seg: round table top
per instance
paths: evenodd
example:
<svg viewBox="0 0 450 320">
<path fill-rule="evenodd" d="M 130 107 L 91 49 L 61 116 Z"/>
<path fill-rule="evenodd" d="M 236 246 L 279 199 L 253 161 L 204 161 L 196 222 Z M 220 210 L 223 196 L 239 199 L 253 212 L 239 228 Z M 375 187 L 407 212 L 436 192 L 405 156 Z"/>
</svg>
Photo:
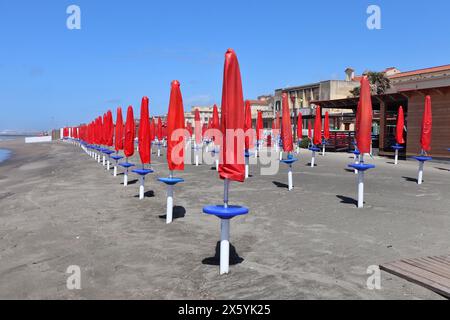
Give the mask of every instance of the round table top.
<svg viewBox="0 0 450 320">
<path fill-rule="evenodd" d="M 361 154 L 359 150 L 354 150 L 352 151 L 349 152 L 355 155 L 360 155 Z"/>
<path fill-rule="evenodd" d="M 119 165 L 125 168 L 127 168 L 135 166 L 135 164 L 130 163 L 126 162 L 124 163 L 119 163 Z"/>
<path fill-rule="evenodd" d="M 363 172 L 367 170 L 375 168 L 375 165 L 371 164 L 360 163 L 358 164 L 349 164 L 348 167 L 350 167 L 359 171 L 361 171 Z"/>
<path fill-rule="evenodd" d="M 317 152 L 321 151 L 321 149 L 317 147 L 311 147 L 307 149 L 311 150 L 309 151 Z"/>
<path fill-rule="evenodd" d="M 144 176 L 150 173 L 153 173 L 154 171 L 150 169 L 144 169 L 140 168 L 142 169 L 136 169 L 132 170 L 132 172 L 140 175 Z"/>
<path fill-rule="evenodd" d="M 286 164 L 292 164 L 297 161 L 299 160 L 296 158 L 290 158 L 281 160 L 279 161 Z"/>
<path fill-rule="evenodd" d="M 249 210 L 248 208 L 240 206 L 229 206 L 226 208 L 222 205 L 218 205 L 214 206 L 207 206 L 203 208 L 203 212 L 206 214 L 213 215 L 218 217 L 222 219 L 231 219 L 237 216 L 244 215 L 248 214 Z"/>
<path fill-rule="evenodd" d="M 393 145 L 392 148 L 392 149 L 397 150 L 405 149 L 404 148 L 404 147 L 400 145 L 396 144 L 397 145 Z"/>
<path fill-rule="evenodd" d="M 245 157 L 249 158 L 249 157 L 253 155 L 254 154 L 246 151 L 244 155 L 245 155 Z"/>
<path fill-rule="evenodd" d="M 102 152 L 108 155 L 112 155 L 110 154 L 116 153 L 114 151 L 107 149 Z"/>
<path fill-rule="evenodd" d="M 426 156 L 416 156 L 412 158 L 420 162 L 424 162 L 432 160 L 432 157 Z"/>
<path fill-rule="evenodd" d="M 175 185 L 179 183 L 184 182 L 184 179 L 180 178 L 176 178 L 172 177 L 173 178 L 167 177 L 169 178 L 158 178 L 157 180 L 164 183 L 168 185 Z"/>
<path fill-rule="evenodd" d="M 123 156 L 115 155 L 114 155 L 110 157 L 114 160 L 119 160 L 123 158 Z"/>
</svg>

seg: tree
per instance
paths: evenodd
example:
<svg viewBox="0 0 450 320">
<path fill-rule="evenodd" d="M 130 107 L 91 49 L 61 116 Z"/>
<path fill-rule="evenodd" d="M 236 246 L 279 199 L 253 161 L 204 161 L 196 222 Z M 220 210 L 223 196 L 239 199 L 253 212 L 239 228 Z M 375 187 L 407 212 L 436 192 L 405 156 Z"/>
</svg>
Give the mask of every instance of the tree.
<svg viewBox="0 0 450 320">
<path fill-rule="evenodd" d="M 374 72 L 370 71 L 364 74 L 368 77 L 372 90 L 372 94 L 378 94 L 376 95 L 384 94 L 390 87 L 391 89 L 390 79 L 385 76 L 387 75 L 383 72 Z M 360 87 L 355 87 L 354 89 L 350 91 L 351 95 L 354 97 L 359 97 L 360 93 Z"/>
</svg>

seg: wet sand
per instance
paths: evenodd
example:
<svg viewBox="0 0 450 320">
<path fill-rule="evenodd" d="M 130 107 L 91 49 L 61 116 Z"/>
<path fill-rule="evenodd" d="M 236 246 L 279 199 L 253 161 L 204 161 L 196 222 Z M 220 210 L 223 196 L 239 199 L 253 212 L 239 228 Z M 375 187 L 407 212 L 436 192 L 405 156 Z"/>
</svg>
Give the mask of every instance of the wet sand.
<svg viewBox="0 0 450 320">
<path fill-rule="evenodd" d="M 12 157 L 0 165 L 0 299 L 442 299 L 437 294 L 383 272 L 381 290 L 367 290 L 368 266 L 405 258 L 448 254 L 450 239 L 450 164 L 426 163 L 423 186 L 416 185 L 417 163 L 408 160 L 395 167 L 385 157 L 368 161 L 378 166 L 369 172 L 366 179 L 366 209 L 358 210 L 354 205 L 356 176 L 344 169 L 352 160 L 348 154 L 328 154 L 324 157 L 318 155 L 316 168 L 307 167 L 311 154 L 303 149 L 299 162 L 294 165 L 294 191 L 286 192 L 287 174 L 283 167 L 276 176 L 261 176 L 251 167 L 252 178 L 244 184 L 231 183 L 230 203 L 249 206 L 251 213 L 231 221 L 231 241 L 238 255 L 229 275 L 219 277 L 219 269 L 214 258 L 220 229 L 219 219 L 202 214 L 202 206 L 221 202 L 223 185 L 210 165 L 186 166 L 186 172 L 176 174 L 187 181 L 175 187 L 175 213 L 180 217 L 168 226 L 160 216 L 165 214 L 166 190 L 155 178 L 169 175 L 163 157 L 158 158 L 153 154 L 155 173 L 146 179 L 146 199 L 138 201 L 138 182 L 124 188 L 122 175 L 116 178 L 78 148 L 62 142 L 27 145 L 19 140 L 0 142 L 0 148 L 11 149 Z M 81 269 L 81 290 L 67 290 L 67 267 L 77 264 Z M 130 174 L 131 184 L 136 177 Z"/>
</svg>

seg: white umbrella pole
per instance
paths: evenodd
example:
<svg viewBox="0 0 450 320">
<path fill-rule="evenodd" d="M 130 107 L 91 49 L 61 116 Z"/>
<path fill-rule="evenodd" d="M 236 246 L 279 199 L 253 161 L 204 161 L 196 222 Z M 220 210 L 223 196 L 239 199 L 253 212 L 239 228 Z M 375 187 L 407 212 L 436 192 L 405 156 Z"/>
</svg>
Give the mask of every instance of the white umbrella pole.
<svg viewBox="0 0 450 320">
<path fill-rule="evenodd" d="M 105 166 L 106 164 L 106 158 L 104 154 L 102 157 L 102 165 Z"/>
<path fill-rule="evenodd" d="M 323 144 L 322 149 L 322 156 L 325 156 L 325 150 L 326 152 L 325 148 L 325 144 Z"/>
<path fill-rule="evenodd" d="M 160 157 L 161 155 L 161 145 L 159 142 L 158 147 L 158 152 L 157 156 Z"/>
<path fill-rule="evenodd" d="M 418 184 L 421 185 L 423 182 L 423 174 L 424 162 L 422 161 L 420 161 L 419 164 L 418 180 Z"/>
<path fill-rule="evenodd" d="M 397 148 L 395 151 L 395 161 L 394 162 L 396 166 L 398 163 L 399 150 Z"/>
<path fill-rule="evenodd" d="M 315 151 L 312 151 L 312 152 L 311 167 L 314 168 L 315 164 Z"/>
<path fill-rule="evenodd" d="M 107 171 L 110 171 L 110 157 L 108 154 L 107 165 Z"/>
<path fill-rule="evenodd" d="M 215 161 L 216 171 L 219 171 L 219 159 L 216 159 Z M 217 158 L 217 155 L 216 156 Z"/>
<path fill-rule="evenodd" d="M 128 184 L 128 168 L 125 168 L 124 177 L 124 186 L 126 187 Z M 125 162 L 128 163 L 128 159 L 127 157 Z"/>
<path fill-rule="evenodd" d="M 248 179 L 249 177 L 249 161 L 248 157 L 245 157 L 245 178 Z"/>
<path fill-rule="evenodd" d="M 220 253 L 220 275 L 229 273 L 229 251 L 230 243 L 229 245 L 230 224 L 229 219 L 221 219 L 221 230 Z M 224 179 L 224 207 L 228 209 L 228 199 L 229 185 L 230 181 L 228 179 Z"/>
<path fill-rule="evenodd" d="M 288 186 L 290 192 L 293 188 L 293 184 L 292 169 L 292 165 L 289 165 L 288 178 Z"/>
<path fill-rule="evenodd" d="M 354 158 L 354 162 L 355 164 L 359 164 L 359 155 L 356 155 L 355 153 Z M 356 168 L 354 171 L 355 174 L 358 174 L 358 170 Z"/>
<path fill-rule="evenodd" d="M 358 171 L 358 187 L 357 185 L 358 193 L 358 208 L 363 208 L 364 206 L 364 171 Z M 361 162 L 363 162 L 363 155 L 361 155 Z"/>
<path fill-rule="evenodd" d="M 280 162 L 283 158 L 283 153 L 280 149 L 279 156 L 279 157 Z"/>
<path fill-rule="evenodd" d="M 166 218 L 166 224 L 168 224 L 172 223 L 173 219 L 173 190 L 174 186 L 172 185 L 167 185 L 167 199 Z M 172 178 L 173 178 L 173 171 L 170 171 L 169 177 Z"/>
<path fill-rule="evenodd" d="M 99 154 L 98 153 L 97 158 L 98 163 L 101 163 L 101 155 Z"/>
<path fill-rule="evenodd" d="M 116 177 L 117 177 L 117 162 L 116 160 L 116 166 L 115 164 L 114 169 L 113 176 Z"/>
<path fill-rule="evenodd" d="M 144 199 L 144 191 L 145 187 L 144 189 L 145 180 L 144 176 L 140 176 L 139 178 L 140 182 L 139 193 L 139 198 L 140 200 Z"/>
</svg>

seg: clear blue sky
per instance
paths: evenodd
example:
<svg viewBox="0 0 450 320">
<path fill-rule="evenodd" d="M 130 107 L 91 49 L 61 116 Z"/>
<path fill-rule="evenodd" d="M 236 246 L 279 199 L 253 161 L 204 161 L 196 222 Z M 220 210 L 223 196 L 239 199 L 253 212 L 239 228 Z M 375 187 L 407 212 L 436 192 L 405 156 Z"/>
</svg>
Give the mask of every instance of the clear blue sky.
<svg viewBox="0 0 450 320">
<path fill-rule="evenodd" d="M 446 0 L 410 1 L 399 0 L 285 1 L 242 0 L 238 1 L 181 1 L 43 0 L 39 1 L 0 0 L 0 129 L 44 129 L 88 121 L 109 109 L 133 105 L 137 113 L 142 95 L 149 95 L 151 115 L 166 113 L 171 79 L 180 80 L 186 109 L 195 104 L 220 103 L 224 52 L 230 47 L 236 50 L 240 62 L 245 98 L 255 98 L 259 95 L 272 93 L 276 88 L 344 77 L 344 69 L 350 65 L 360 72 L 367 69 L 380 70 L 392 66 L 407 70 L 450 63 L 450 24 L 448 20 L 450 2 Z M 382 12 L 382 30 L 369 31 L 366 26 L 366 9 L 371 4 L 380 5 Z M 66 25 L 66 9 L 71 3 L 81 7 L 81 30 L 67 30 Z"/>
</svg>

